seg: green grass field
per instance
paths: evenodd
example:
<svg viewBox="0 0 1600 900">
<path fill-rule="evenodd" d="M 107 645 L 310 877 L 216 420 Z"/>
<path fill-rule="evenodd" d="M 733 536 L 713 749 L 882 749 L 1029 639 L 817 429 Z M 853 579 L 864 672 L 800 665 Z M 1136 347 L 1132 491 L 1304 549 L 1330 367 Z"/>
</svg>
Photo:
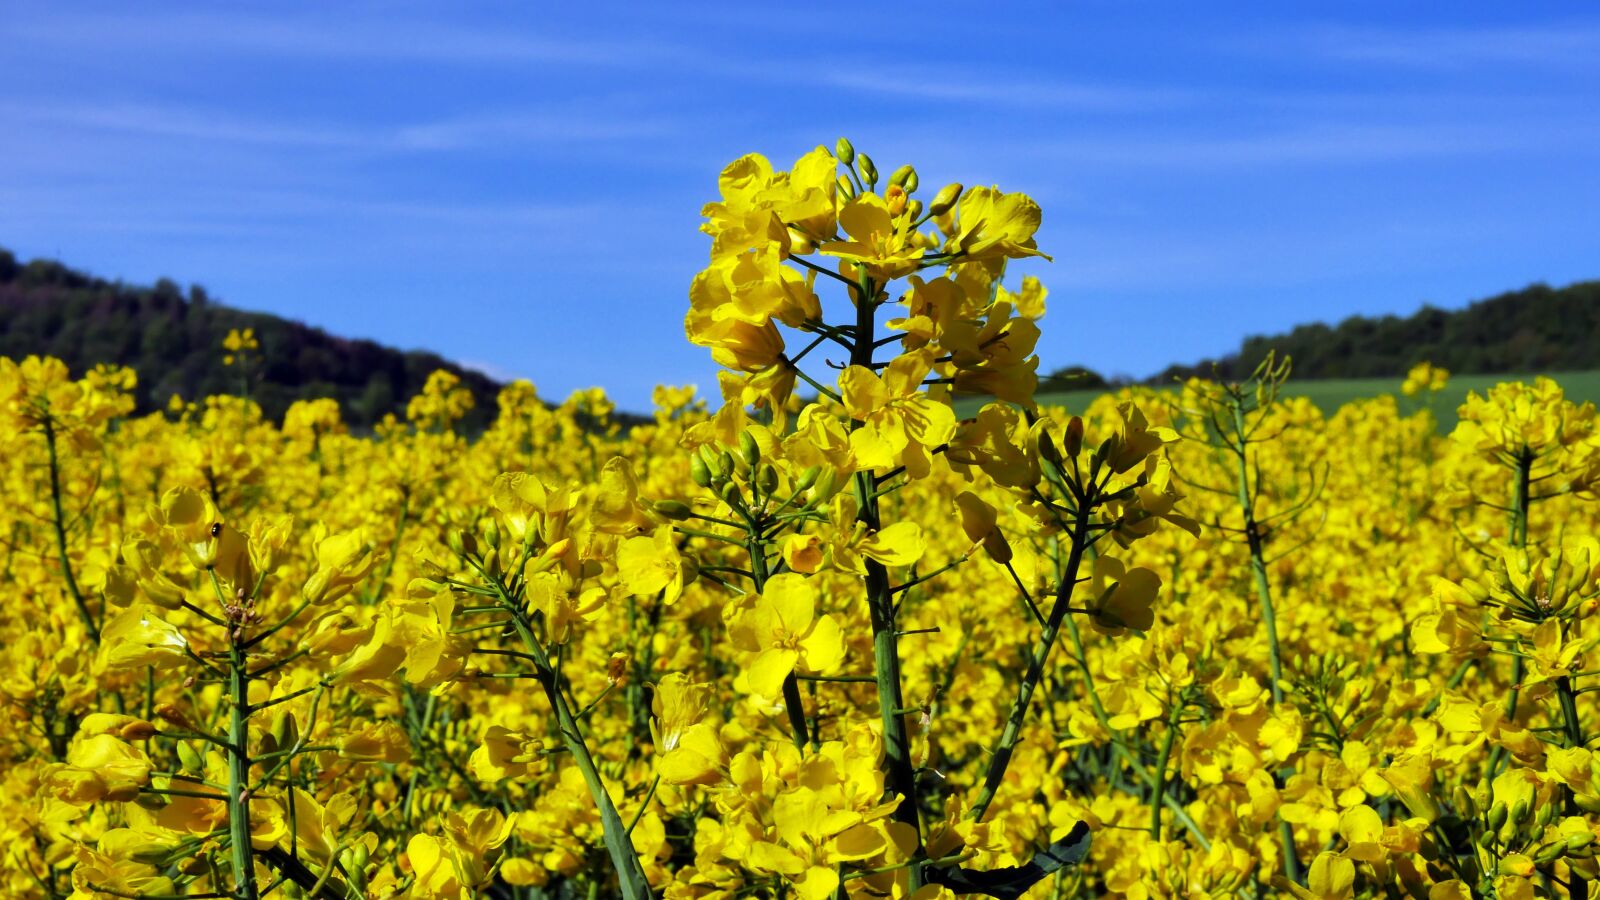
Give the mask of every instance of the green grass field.
<svg viewBox="0 0 1600 900">
<path fill-rule="evenodd" d="M 1373 378 L 1290 381 L 1285 394 L 1309 397 L 1324 413 L 1331 414 L 1347 402 L 1398 392 L 1402 378 Z M 1456 423 L 1456 410 L 1470 391 L 1482 392 L 1496 384 L 1508 381 L 1531 381 L 1536 375 L 1458 375 L 1451 378 L 1448 386 L 1433 402 L 1442 430 L 1449 431 Z M 1600 402 L 1600 369 L 1591 371 L 1547 374 L 1563 386 L 1568 398 L 1575 402 Z M 1039 404 L 1065 407 L 1070 412 L 1080 412 L 1105 391 L 1096 389 L 1038 394 Z M 970 415 L 981 404 L 965 401 L 956 403 L 958 415 Z"/>
</svg>

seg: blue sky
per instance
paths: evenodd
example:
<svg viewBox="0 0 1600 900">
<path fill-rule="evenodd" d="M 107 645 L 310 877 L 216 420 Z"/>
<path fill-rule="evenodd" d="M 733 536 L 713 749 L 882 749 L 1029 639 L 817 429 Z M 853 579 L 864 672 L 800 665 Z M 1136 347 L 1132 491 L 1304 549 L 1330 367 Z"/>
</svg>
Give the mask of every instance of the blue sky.
<svg viewBox="0 0 1600 900">
<path fill-rule="evenodd" d="M 844 133 L 886 170 L 912 161 L 925 185 L 989 183 L 1034 194 L 1046 211 L 1038 242 L 1056 261 L 1037 270 L 1052 291 L 1040 352 L 1045 370 L 1072 363 L 1137 375 L 1232 349 L 1243 335 L 1358 313 L 1409 312 L 1425 301 L 1448 306 L 1531 283 L 1600 278 L 1600 8 L 1580 3 L 925 3 L 878 15 L 871 4 L 345 3 L 78 3 L 7 0 L 0 36 L 0 243 L 24 257 L 51 256 L 111 278 L 200 282 L 228 304 L 298 317 L 336 333 L 434 350 L 499 375 L 530 377 L 551 398 L 596 383 L 637 409 L 657 382 L 713 384 L 708 357 L 681 337 L 688 284 L 708 248 L 695 226 L 723 163 L 752 150 L 784 163 Z"/>
</svg>

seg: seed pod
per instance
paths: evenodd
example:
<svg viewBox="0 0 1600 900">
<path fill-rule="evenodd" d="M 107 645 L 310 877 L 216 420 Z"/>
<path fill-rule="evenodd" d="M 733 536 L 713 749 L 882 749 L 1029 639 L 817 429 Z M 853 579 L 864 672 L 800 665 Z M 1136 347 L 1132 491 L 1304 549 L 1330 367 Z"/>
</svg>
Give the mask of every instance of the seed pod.
<svg viewBox="0 0 1600 900">
<path fill-rule="evenodd" d="M 960 183 L 952 183 L 947 185 L 938 192 L 930 203 L 928 209 L 933 216 L 941 216 L 954 207 L 964 189 Z"/>
</svg>

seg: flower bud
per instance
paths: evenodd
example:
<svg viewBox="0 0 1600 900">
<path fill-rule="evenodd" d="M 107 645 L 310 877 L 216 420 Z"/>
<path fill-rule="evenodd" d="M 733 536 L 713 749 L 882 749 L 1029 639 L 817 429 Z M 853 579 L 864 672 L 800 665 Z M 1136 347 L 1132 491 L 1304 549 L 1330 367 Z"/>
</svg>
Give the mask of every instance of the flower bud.
<svg viewBox="0 0 1600 900">
<path fill-rule="evenodd" d="M 709 488 L 712 482 L 711 472 L 705 461 L 697 454 L 692 454 L 690 458 L 690 475 L 695 484 L 703 488 Z"/>
<path fill-rule="evenodd" d="M 795 485 L 795 490 L 797 493 L 808 489 L 816 483 L 822 471 L 821 466 L 814 465 L 803 472 Z"/>
<path fill-rule="evenodd" d="M 436 580 L 422 577 L 417 577 L 408 582 L 406 589 L 406 597 L 413 599 L 424 599 L 433 597 L 448 589 L 448 586 Z"/>
<path fill-rule="evenodd" d="M 1489 832 L 1497 831 L 1507 820 L 1509 816 L 1509 810 L 1503 801 L 1498 800 L 1491 806 L 1486 820 Z"/>
<path fill-rule="evenodd" d="M 278 747 L 284 749 L 291 748 L 297 743 L 299 734 L 296 720 L 293 715 L 283 715 L 273 727 L 271 734 Z"/>
<path fill-rule="evenodd" d="M 952 183 L 947 185 L 936 194 L 928 207 L 931 214 L 935 216 L 942 216 L 955 206 L 964 188 L 960 183 Z"/>
<path fill-rule="evenodd" d="M 535 574 L 549 570 L 565 557 L 572 544 L 571 538 L 563 538 L 549 545 L 541 555 L 529 561 L 524 568 L 525 574 Z"/>
<path fill-rule="evenodd" d="M 1084 432 L 1084 424 L 1080 416 L 1073 416 L 1069 421 L 1065 431 L 1064 442 L 1067 455 L 1074 458 L 1082 451 Z"/>
<path fill-rule="evenodd" d="M 1567 848 L 1564 843 L 1557 842 L 1542 845 L 1536 849 L 1532 856 L 1536 865 L 1543 866 L 1551 864 L 1565 854 Z"/>
<path fill-rule="evenodd" d="M 758 490 L 767 495 L 775 493 L 779 485 L 779 476 L 775 467 L 770 463 L 763 463 L 757 467 L 755 483 Z"/>
<path fill-rule="evenodd" d="M 692 516 L 692 509 L 686 504 L 681 501 L 670 499 L 656 500 L 652 505 L 652 510 L 663 518 L 673 521 L 682 521 Z"/>
<path fill-rule="evenodd" d="M 149 739 L 157 734 L 157 729 L 153 724 L 145 720 L 138 719 L 124 725 L 118 732 L 118 736 L 123 740 L 132 742 Z"/>
<path fill-rule="evenodd" d="M 711 475 L 712 483 L 716 482 L 727 477 L 731 470 L 731 465 L 725 464 L 725 455 L 714 449 L 709 445 L 703 445 L 696 450 L 700 457 L 706 465 Z"/>
<path fill-rule="evenodd" d="M 847 176 L 841 175 L 837 177 L 836 183 L 839 194 L 847 200 L 853 199 L 858 195 L 854 184 Z"/>
<path fill-rule="evenodd" d="M 863 153 L 856 156 L 856 169 L 863 182 L 870 186 L 875 186 L 878 179 L 878 172 L 872 159 L 867 155 Z"/>
<path fill-rule="evenodd" d="M 814 503 L 825 502 L 833 497 L 838 489 L 836 470 L 829 468 L 824 468 L 820 473 L 813 484 L 810 500 Z"/>
<path fill-rule="evenodd" d="M 834 155 L 839 161 L 848 166 L 854 162 L 856 155 L 855 149 L 847 138 L 841 137 L 836 142 Z"/>
<path fill-rule="evenodd" d="M 894 186 L 902 187 L 908 193 L 915 190 L 914 182 L 916 175 L 914 168 L 908 163 L 899 167 L 891 174 L 889 183 Z"/>
<path fill-rule="evenodd" d="M 1511 811 L 1511 821 L 1518 826 L 1520 826 L 1528 822 L 1531 817 L 1533 811 L 1531 805 L 1528 800 L 1522 799 L 1517 802 Z"/>
<path fill-rule="evenodd" d="M 740 432 L 739 441 L 739 452 L 744 461 L 751 466 L 755 466 L 759 463 L 761 458 L 759 445 L 751 432 L 747 430 Z"/>
<path fill-rule="evenodd" d="M 1541 829 L 1551 824 L 1555 819 L 1557 811 L 1557 807 L 1552 803 L 1547 803 L 1540 806 L 1535 817 L 1535 824 Z"/>
<path fill-rule="evenodd" d="M 179 741 L 177 745 L 177 753 L 182 771 L 192 773 L 199 773 L 204 771 L 204 760 L 200 753 L 187 741 Z"/>
</svg>

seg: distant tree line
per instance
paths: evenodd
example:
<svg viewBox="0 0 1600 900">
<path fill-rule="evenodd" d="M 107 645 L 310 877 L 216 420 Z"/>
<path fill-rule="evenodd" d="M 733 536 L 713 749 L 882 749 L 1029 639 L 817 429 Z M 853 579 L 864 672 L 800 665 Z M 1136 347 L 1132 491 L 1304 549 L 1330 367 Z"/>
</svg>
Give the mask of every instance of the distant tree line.
<svg viewBox="0 0 1600 900">
<path fill-rule="evenodd" d="M 1174 364 L 1144 382 L 1159 386 L 1195 376 L 1230 379 L 1247 377 L 1270 350 L 1291 356 L 1295 379 L 1400 378 L 1416 363 L 1431 362 L 1454 372 L 1480 374 L 1572 372 L 1600 369 L 1600 281 L 1585 281 L 1557 289 L 1541 284 L 1478 301 L 1456 311 L 1426 305 L 1410 316 L 1352 316 L 1335 325 L 1319 323 L 1301 325 L 1284 334 L 1248 336 L 1238 352 L 1190 365 Z M 1134 381 L 1120 376 L 1108 379 L 1080 366 L 1067 366 L 1041 378 L 1041 390 L 1067 390 L 1115 387 Z"/>
<path fill-rule="evenodd" d="M 261 345 L 250 392 L 268 416 L 278 418 L 295 399 L 331 396 L 340 402 L 346 421 L 354 428 L 368 428 L 390 412 L 402 417 L 407 399 L 420 390 L 430 372 L 443 368 L 458 374 L 475 396 L 476 407 L 462 424 L 467 430 L 481 430 L 495 414 L 499 382 L 428 352 L 397 350 L 371 341 L 339 338 L 304 324 L 267 314 L 243 311 L 215 303 L 199 285 L 184 290 L 167 278 L 145 288 L 93 277 L 44 258 L 21 264 L 12 253 L 0 248 L 0 356 L 50 355 L 62 359 L 77 373 L 103 362 L 130 366 L 139 373 L 137 396 L 141 412 L 163 408 L 174 393 L 188 400 L 241 390 L 240 370 L 222 365 L 222 341 L 230 329 L 252 328 Z"/>
<path fill-rule="evenodd" d="M 1209 376 L 1214 369 L 1223 378 L 1246 377 L 1271 349 L 1292 357 L 1294 377 L 1302 379 L 1380 377 L 1401 377 L 1415 364 L 1427 361 L 1459 373 L 1487 374 L 1564 372 L 1600 369 L 1600 281 L 1585 281 L 1557 289 L 1541 284 L 1478 301 L 1456 311 L 1426 305 L 1410 316 L 1352 316 L 1333 326 L 1319 323 L 1298 326 L 1286 334 L 1248 336 L 1237 353 L 1189 366 L 1173 365 L 1152 379 L 1152 383 L 1167 383 L 1194 375 Z"/>
</svg>

